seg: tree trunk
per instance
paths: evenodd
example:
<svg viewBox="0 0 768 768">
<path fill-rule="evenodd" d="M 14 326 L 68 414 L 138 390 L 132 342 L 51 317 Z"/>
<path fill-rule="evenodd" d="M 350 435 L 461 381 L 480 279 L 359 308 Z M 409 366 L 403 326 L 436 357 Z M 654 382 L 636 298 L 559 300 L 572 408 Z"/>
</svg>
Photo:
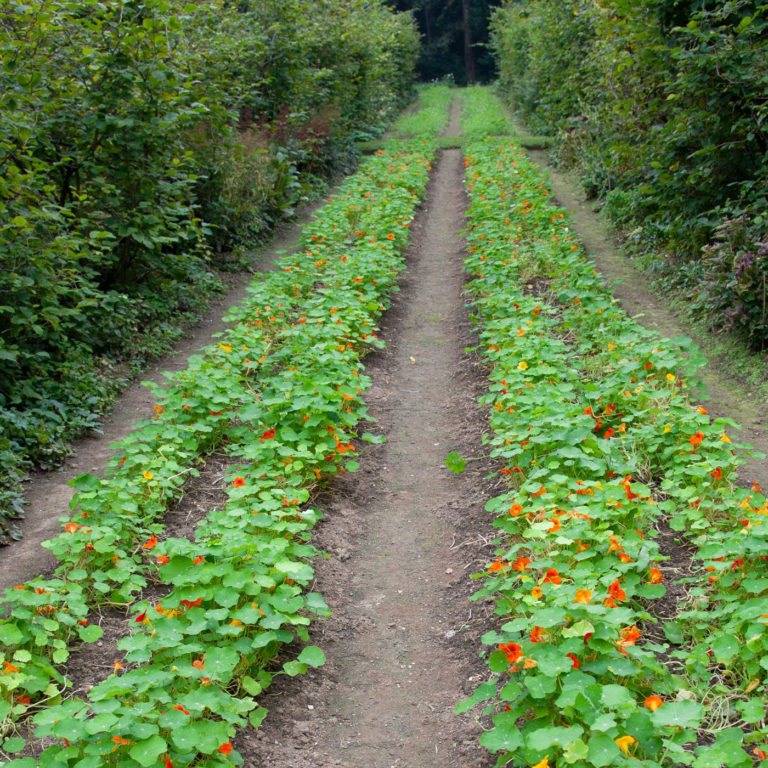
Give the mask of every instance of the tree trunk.
<svg viewBox="0 0 768 768">
<path fill-rule="evenodd" d="M 474 83 L 476 80 L 476 76 L 474 54 L 472 46 L 472 39 L 470 21 L 470 0 L 462 0 L 464 40 L 464 54 L 466 77 L 468 83 Z"/>
</svg>

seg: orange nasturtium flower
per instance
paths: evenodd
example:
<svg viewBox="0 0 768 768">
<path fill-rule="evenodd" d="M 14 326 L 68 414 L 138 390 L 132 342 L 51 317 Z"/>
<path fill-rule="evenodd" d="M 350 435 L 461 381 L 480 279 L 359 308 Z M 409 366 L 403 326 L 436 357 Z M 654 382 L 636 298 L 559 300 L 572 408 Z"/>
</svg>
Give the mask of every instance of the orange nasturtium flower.
<svg viewBox="0 0 768 768">
<path fill-rule="evenodd" d="M 647 697 L 644 701 L 644 705 L 653 712 L 664 704 L 663 700 L 659 696 L 654 694 Z"/>
<path fill-rule="evenodd" d="M 622 601 L 626 600 L 626 595 L 625 591 L 621 588 L 618 580 L 615 580 L 609 587 L 609 593 L 612 598 L 616 601 Z"/>
<path fill-rule="evenodd" d="M 4 669 L 3 674 L 9 674 L 13 672 L 18 672 L 19 668 L 12 664 L 4 660 Z"/>
<path fill-rule="evenodd" d="M 237 488 L 241 487 L 245 485 L 245 479 L 242 477 L 236 477 L 233 482 L 233 486 Z"/>
<path fill-rule="evenodd" d="M 531 595 L 536 599 L 540 599 L 543 595 L 543 593 L 540 586 L 535 586 L 531 591 Z"/>
<path fill-rule="evenodd" d="M 154 535 L 142 545 L 144 549 L 151 549 L 156 546 L 158 541 L 156 536 Z"/>
<path fill-rule="evenodd" d="M 68 533 L 72 533 L 80 529 L 81 526 L 73 522 L 72 522 L 65 524 L 65 531 Z"/>
<path fill-rule="evenodd" d="M 513 570 L 521 572 L 529 570 L 527 566 L 532 562 L 529 558 L 519 556 L 513 565 L 511 566 Z"/>
<path fill-rule="evenodd" d="M 502 562 L 501 556 L 499 556 L 496 561 L 495 561 L 489 566 L 488 570 L 492 572 L 501 572 L 504 568 L 509 566 L 509 563 Z"/>
<path fill-rule="evenodd" d="M 158 555 L 156 558 L 156 562 L 159 564 L 166 564 L 170 561 L 168 560 L 170 559 L 168 555 Z"/>
<path fill-rule="evenodd" d="M 547 570 L 543 583 L 551 583 L 557 585 L 562 584 L 562 579 L 559 575 L 557 569 L 551 568 Z"/>
<path fill-rule="evenodd" d="M 637 740 L 633 737 L 629 735 L 625 735 L 614 740 L 626 757 L 627 756 L 629 749 L 633 744 L 637 744 Z"/>
<path fill-rule="evenodd" d="M 514 517 L 519 516 L 523 511 L 523 507 L 519 504 L 516 503 L 511 506 L 509 510 L 509 514 Z"/>
<path fill-rule="evenodd" d="M 617 646 L 622 653 L 626 653 L 625 648 L 629 646 L 634 646 L 641 633 L 635 624 L 631 626 L 623 628 L 619 630 L 620 639 L 616 642 Z"/>
<path fill-rule="evenodd" d="M 698 430 L 696 433 L 689 438 L 689 441 L 692 446 L 695 447 L 699 446 L 702 442 L 704 438 L 704 434 Z"/>
<path fill-rule="evenodd" d="M 577 589 L 575 593 L 575 599 L 571 602 L 588 605 L 591 601 L 592 593 L 589 589 Z"/>
<path fill-rule="evenodd" d="M 554 517 L 550 520 L 553 525 L 548 531 L 548 533 L 553 533 L 559 531 L 561 527 L 560 518 Z"/>
<path fill-rule="evenodd" d="M 664 580 L 664 576 L 660 570 L 652 567 L 649 571 L 649 582 L 652 584 L 657 584 Z"/>
<path fill-rule="evenodd" d="M 534 626 L 533 630 L 530 633 L 530 638 L 532 642 L 536 643 L 541 642 L 545 639 L 544 637 L 545 633 L 540 626 Z"/>
</svg>

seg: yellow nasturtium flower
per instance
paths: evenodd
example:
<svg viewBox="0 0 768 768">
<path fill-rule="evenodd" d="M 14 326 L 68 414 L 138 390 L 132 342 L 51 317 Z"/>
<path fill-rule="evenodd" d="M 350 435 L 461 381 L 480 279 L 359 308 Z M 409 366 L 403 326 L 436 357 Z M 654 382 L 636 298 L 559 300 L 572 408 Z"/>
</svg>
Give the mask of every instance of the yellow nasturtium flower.
<svg viewBox="0 0 768 768">
<path fill-rule="evenodd" d="M 626 757 L 628 755 L 628 750 L 632 745 L 637 743 L 637 740 L 633 737 L 629 735 L 626 735 L 615 739 L 615 742 L 619 747 Z"/>
</svg>

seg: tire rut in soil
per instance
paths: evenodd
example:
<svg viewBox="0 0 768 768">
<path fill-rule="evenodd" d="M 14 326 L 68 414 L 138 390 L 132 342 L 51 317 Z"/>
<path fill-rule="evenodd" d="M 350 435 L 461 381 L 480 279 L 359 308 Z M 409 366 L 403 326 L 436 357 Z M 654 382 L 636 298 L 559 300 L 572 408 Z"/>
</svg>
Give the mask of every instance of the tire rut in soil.
<svg viewBox="0 0 768 768">
<path fill-rule="evenodd" d="M 470 694 L 488 672 L 478 655 L 480 635 L 489 628 L 491 607 L 468 601 L 474 589 L 468 575 L 485 569 L 492 556 L 493 531 L 484 504 L 497 490 L 486 477 L 491 463 L 486 459 L 470 463 L 463 475 L 453 476 L 444 464 L 446 453 L 457 449 L 465 457 L 481 457 L 485 452 L 480 439 L 488 424 L 477 403 L 485 372 L 465 347 L 476 343 L 462 298 L 461 243 L 457 236 L 464 223 L 463 161 L 459 150 L 444 151 L 434 171 L 426 203 L 413 225 L 414 238 L 408 252 L 408 268 L 392 307 L 384 317 L 382 335 L 389 348 L 368 358 L 365 371 L 374 381 L 365 400 L 388 442 L 364 449 L 358 473 L 337 478 L 323 507 L 324 517 L 312 540 L 332 558 L 315 563 L 318 587 L 334 614 L 314 627 L 311 640 L 325 649 L 327 664 L 303 680 L 277 680 L 259 702 L 272 711 L 259 731 L 246 730 L 235 742 L 249 768 L 392 768 L 426 768 L 452 766 L 478 768 L 493 765 L 493 759 L 478 743 L 481 727 L 468 716 L 460 719 L 453 714 L 456 703 Z"/>
</svg>

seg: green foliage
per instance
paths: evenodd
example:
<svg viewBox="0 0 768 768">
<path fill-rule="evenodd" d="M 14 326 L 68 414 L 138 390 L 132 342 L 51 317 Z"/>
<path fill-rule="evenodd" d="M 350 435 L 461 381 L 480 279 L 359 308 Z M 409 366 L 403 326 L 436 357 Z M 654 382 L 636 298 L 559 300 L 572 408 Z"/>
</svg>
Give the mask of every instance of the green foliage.
<svg viewBox="0 0 768 768">
<path fill-rule="evenodd" d="M 712 4 L 651 1 L 637 3 L 534 0 L 530 2 L 509 2 L 496 12 L 493 22 L 493 44 L 500 62 L 502 91 L 521 116 L 533 127 L 560 135 L 557 156 L 562 164 L 577 167 L 588 193 L 608 199 L 608 211 L 643 250 L 651 250 L 650 268 L 669 285 L 684 290 L 715 330 L 734 329 L 754 348 L 763 348 L 768 340 L 763 285 L 768 266 L 763 248 L 768 236 L 765 87 L 767 47 L 768 4 L 745 0 Z"/>
<path fill-rule="evenodd" d="M 69 439 L 94 425 L 115 391 L 111 366 L 126 359 L 137 366 L 166 349 L 220 284 L 213 268 L 222 250 L 262 235 L 318 187 L 319 179 L 354 162 L 349 138 L 380 133 L 401 102 L 409 97 L 418 41 L 412 20 L 366 0 L 316 3 L 304 0 L 196 3 L 150 0 L 139 3 L 49 0 L 31 6 L 0 0 L 0 362 L 0 541 L 7 534 L 5 519 L 20 512 L 18 477 L 31 465 L 49 467 L 66 454 Z"/>
</svg>

